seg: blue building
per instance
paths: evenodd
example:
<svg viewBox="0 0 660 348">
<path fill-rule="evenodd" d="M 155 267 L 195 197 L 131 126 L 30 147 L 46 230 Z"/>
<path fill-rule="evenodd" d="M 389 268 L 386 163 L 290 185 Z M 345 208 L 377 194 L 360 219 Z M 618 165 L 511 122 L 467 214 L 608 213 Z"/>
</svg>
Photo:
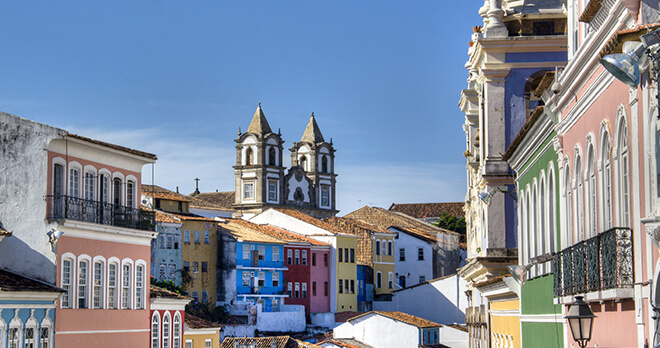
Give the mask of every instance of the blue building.
<svg viewBox="0 0 660 348">
<path fill-rule="evenodd" d="M 265 312 L 279 311 L 283 298 L 289 297 L 285 292 L 283 272 L 289 269 L 284 264 L 284 246 L 285 242 L 262 232 L 266 227 L 240 219 L 228 219 L 227 223 L 221 225 L 220 231 L 236 240 L 236 300 L 243 302 L 261 303 Z"/>
<path fill-rule="evenodd" d="M 156 210 L 156 230 L 158 233 L 157 239 L 152 240 L 151 251 L 151 276 L 158 280 L 164 281 L 169 280 L 173 281 L 176 286 L 181 286 L 182 280 L 181 272 L 182 268 L 182 248 L 181 244 L 182 238 L 181 234 L 183 223 L 177 216 L 162 211 Z"/>
</svg>

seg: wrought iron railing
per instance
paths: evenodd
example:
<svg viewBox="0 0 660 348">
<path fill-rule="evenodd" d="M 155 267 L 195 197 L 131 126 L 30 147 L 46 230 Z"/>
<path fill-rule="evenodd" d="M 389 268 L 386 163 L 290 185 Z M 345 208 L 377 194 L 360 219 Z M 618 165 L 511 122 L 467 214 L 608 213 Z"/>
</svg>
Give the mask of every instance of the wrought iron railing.
<svg viewBox="0 0 660 348">
<path fill-rule="evenodd" d="M 618 288 L 633 288 L 633 264 L 632 231 L 628 228 L 612 228 L 594 237 L 576 244 L 561 251 L 558 256 L 553 262 L 553 271 L 555 275 L 554 288 L 555 297 L 566 296 L 582 293 Z"/>
<path fill-rule="evenodd" d="M 137 229 L 142 230 L 153 231 L 155 226 L 155 212 L 97 201 L 68 196 L 60 195 L 58 196 L 47 196 L 48 214 L 48 219 L 67 219 L 107 225 Z"/>
</svg>

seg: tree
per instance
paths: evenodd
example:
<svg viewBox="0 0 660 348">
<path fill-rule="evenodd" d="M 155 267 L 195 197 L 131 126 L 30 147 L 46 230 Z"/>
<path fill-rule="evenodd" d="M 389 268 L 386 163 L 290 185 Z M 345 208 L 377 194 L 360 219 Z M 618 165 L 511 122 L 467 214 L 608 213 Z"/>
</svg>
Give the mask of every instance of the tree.
<svg viewBox="0 0 660 348">
<path fill-rule="evenodd" d="M 456 232 L 461 234 L 461 242 L 465 241 L 466 227 L 465 217 L 457 217 L 446 213 L 442 213 L 441 217 L 437 222 L 433 223 L 434 225 L 444 229 Z"/>
</svg>

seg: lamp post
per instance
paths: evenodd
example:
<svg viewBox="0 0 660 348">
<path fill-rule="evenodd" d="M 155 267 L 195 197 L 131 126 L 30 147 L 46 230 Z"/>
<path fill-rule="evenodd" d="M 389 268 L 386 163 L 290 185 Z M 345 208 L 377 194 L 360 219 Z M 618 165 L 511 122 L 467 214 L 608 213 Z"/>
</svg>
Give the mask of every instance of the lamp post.
<svg viewBox="0 0 660 348">
<path fill-rule="evenodd" d="M 575 301 L 569 308 L 567 314 L 564 318 L 568 320 L 569 325 L 573 338 L 579 345 L 582 348 L 586 347 L 587 343 L 590 341 L 592 332 L 594 318 L 596 317 L 588 304 L 583 301 L 583 296 L 575 296 Z"/>
</svg>

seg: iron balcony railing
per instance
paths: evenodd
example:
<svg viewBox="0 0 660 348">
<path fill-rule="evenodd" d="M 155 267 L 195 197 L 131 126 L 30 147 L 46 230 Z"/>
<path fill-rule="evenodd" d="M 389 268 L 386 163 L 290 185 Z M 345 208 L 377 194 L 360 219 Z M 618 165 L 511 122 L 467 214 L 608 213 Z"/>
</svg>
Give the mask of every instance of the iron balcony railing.
<svg viewBox="0 0 660 348">
<path fill-rule="evenodd" d="M 619 288 L 633 288 L 633 263 L 632 230 L 628 228 L 612 228 L 594 237 L 576 244 L 561 251 L 553 261 L 554 285 L 554 297 L 568 296 L 576 294 Z"/>
<path fill-rule="evenodd" d="M 150 231 L 154 231 L 155 223 L 155 212 L 112 204 L 104 202 L 84 199 L 70 196 L 59 195 L 57 196 L 47 196 L 48 214 L 48 218 L 54 220 L 63 219 L 67 219 L 114 226 Z"/>
</svg>

